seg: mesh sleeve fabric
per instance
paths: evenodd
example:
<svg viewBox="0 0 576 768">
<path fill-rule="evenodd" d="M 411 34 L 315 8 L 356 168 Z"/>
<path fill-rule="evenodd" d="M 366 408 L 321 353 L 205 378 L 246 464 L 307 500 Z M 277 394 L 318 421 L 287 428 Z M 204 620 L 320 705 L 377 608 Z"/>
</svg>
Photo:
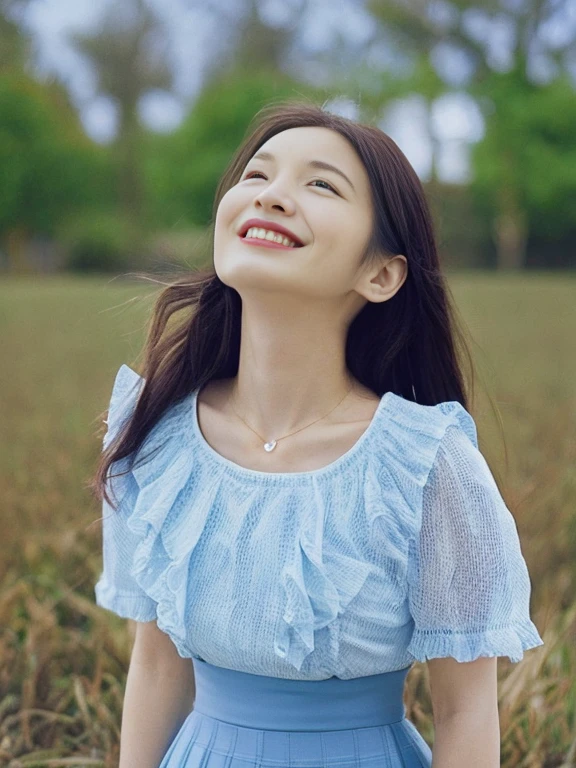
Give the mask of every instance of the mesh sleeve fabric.
<svg viewBox="0 0 576 768">
<path fill-rule="evenodd" d="M 131 573 L 134 554 L 139 538 L 126 527 L 125 517 L 127 510 L 132 509 L 138 488 L 133 478 L 127 475 L 129 487 L 115 511 L 104 499 L 103 504 L 102 539 L 103 549 L 103 571 L 95 587 L 96 603 L 122 617 L 144 622 L 156 619 L 156 603 L 139 587 Z"/>
<path fill-rule="evenodd" d="M 515 521 L 505 504 L 483 455 L 459 426 L 450 424 L 440 442 L 435 459 L 423 491 L 421 528 L 417 537 L 409 542 L 412 548 L 408 572 L 410 613 L 414 621 L 414 630 L 407 650 L 418 661 L 451 656 L 460 662 L 472 661 L 481 656 L 508 656 L 512 662 L 521 661 L 524 650 L 544 644 L 529 616 L 531 585 L 526 564 L 522 554 Z"/>
<path fill-rule="evenodd" d="M 110 495 L 117 505 L 115 510 L 104 498 L 102 502 L 102 541 L 103 569 L 95 588 L 96 604 L 122 617 L 144 622 L 157 619 L 156 602 L 143 591 L 132 575 L 134 554 L 140 538 L 126 526 L 126 519 L 133 511 L 140 487 L 129 470 L 126 475 L 108 476 L 107 487 Z M 103 441 L 103 446 L 107 447 L 117 433 L 120 426 L 127 418 L 136 401 L 137 391 L 133 386 L 135 373 L 126 366 L 122 366 L 117 375 L 114 385 L 108 413 L 108 429 Z M 127 469 L 127 459 L 121 459 L 112 465 L 108 473 L 114 475 Z"/>
</svg>

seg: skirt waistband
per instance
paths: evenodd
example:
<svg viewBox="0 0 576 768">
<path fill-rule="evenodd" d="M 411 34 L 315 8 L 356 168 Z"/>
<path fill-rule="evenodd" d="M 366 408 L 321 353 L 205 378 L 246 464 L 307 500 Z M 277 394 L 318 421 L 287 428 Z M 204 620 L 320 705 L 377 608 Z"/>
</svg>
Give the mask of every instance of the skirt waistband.
<svg viewBox="0 0 576 768">
<path fill-rule="evenodd" d="M 406 716 L 403 698 L 404 682 L 410 667 L 390 672 L 346 680 L 335 677 L 318 681 L 295 680 L 258 675 L 216 666 L 193 657 L 196 689 L 194 709 L 201 714 L 236 725 L 250 728 L 293 731 L 337 730 L 377 726 L 398 722 Z"/>
</svg>

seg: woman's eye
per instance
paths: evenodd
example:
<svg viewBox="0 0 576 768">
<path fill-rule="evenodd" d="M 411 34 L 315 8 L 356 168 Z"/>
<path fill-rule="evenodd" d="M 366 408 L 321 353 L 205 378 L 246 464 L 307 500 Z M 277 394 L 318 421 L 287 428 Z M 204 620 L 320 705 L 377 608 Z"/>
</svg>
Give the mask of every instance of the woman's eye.
<svg viewBox="0 0 576 768">
<path fill-rule="evenodd" d="M 327 188 L 336 194 L 339 194 L 334 187 L 325 181 L 320 179 L 316 179 L 309 183 L 316 183 L 325 184 Z M 244 177 L 244 180 L 251 178 L 253 178 L 257 175 L 265 178 L 265 175 L 261 172 L 257 171 L 248 172 Z"/>
<path fill-rule="evenodd" d="M 318 180 L 320 179 L 316 180 L 310 183 L 315 183 L 317 182 L 322 184 L 326 184 L 329 189 L 337 194 L 338 194 L 334 188 L 327 182 L 323 180 Z"/>
</svg>

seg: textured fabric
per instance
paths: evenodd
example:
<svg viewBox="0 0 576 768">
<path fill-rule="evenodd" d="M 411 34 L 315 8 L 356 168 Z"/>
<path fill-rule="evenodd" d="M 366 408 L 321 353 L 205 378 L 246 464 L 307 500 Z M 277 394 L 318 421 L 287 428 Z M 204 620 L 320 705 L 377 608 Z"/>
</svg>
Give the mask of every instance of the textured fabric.
<svg viewBox="0 0 576 768">
<path fill-rule="evenodd" d="M 477 444 L 476 426 L 471 415 L 455 400 L 427 407 L 385 392 L 368 428 L 349 451 L 327 466 L 307 472 L 271 473 L 244 468 L 218 454 L 205 440 L 198 425 L 196 390 L 169 408 L 148 435 L 130 472 L 109 481 L 120 506 L 116 512 L 103 503 L 104 570 L 95 588 L 97 603 L 123 617 L 156 622 L 171 638 L 181 656 L 203 659 L 211 664 L 250 673 L 301 680 L 348 679 L 401 669 L 424 658 L 451 656 L 462 661 L 484 656 L 505 656 L 519 662 L 524 650 L 544 644 L 529 616 L 530 582 L 512 515 L 506 507 Z M 114 380 L 104 446 L 108 445 L 131 414 L 145 380 L 124 364 Z M 127 468 L 126 458 L 114 464 L 113 472 Z"/>
<path fill-rule="evenodd" d="M 407 650 L 417 659 L 451 656 L 461 662 L 470 661 L 480 656 L 494 655 L 494 649 L 504 649 L 513 661 L 521 661 L 524 649 L 534 641 L 534 629 L 529 617 L 530 580 L 520 546 L 515 523 L 500 494 L 485 459 L 460 429 L 450 425 L 442 439 L 423 496 L 423 507 L 419 541 L 410 556 L 409 583 L 409 606 L 416 626 Z"/>
<path fill-rule="evenodd" d="M 188 717 L 160 763 L 159 768 L 429 768 L 432 764 L 432 752 L 411 721 L 406 718 L 390 725 L 355 729 L 306 732 L 254 729 L 237 726 L 202 714 L 193 710 Z"/>
<path fill-rule="evenodd" d="M 292 680 L 255 675 L 218 667 L 194 659 L 196 697 L 193 709 L 171 740 L 159 768 L 342 768 L 430 768 L 432 756 L 431 749 L 405 714 L 403 690 L 408 669 L 350 680 L 330 679 L 319 681 Z"/>
</svg>

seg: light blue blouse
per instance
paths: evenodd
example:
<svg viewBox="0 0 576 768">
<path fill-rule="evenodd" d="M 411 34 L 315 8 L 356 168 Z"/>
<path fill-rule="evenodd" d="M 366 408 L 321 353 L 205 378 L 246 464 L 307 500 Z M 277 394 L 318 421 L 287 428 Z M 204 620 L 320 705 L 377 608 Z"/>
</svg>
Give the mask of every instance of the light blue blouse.
<svg viewBox="0 0 576 768">
<path fill-rule="evenodd" d="M 400 669 L 430 658 L 450 656 L 462 662 L 485 656 L 508 656 L 513 663 L 522 660 L 524 651 L 544 644 L 529 615 L 530 581 L 515 523 L 478 448 L 476 426 L 470 413 L 455 400 L 426 407 L 386 391 L 367 429 L 349 451 L 322 468 L 305 472 L 271 473 L 244 468 L 222 456 L 209 445 L 199 428 L 196 390 L 169 408 L 148 435 L 129 474 L 107 480 L 119 504 L 117 513 L 103 501 L 103 570 L 95 587 L 96 603 L 120 616 L 144 622 L 153 620 L 171 637 L 180 656 L 201 658 L 212 664 L 249 673 L 302 680 L 319 680 L 334 676 L 347 679 Z M 104 442 L 106 448 L 132 411 L 145 380 L 125 364 L 121 366 L 114 381 Z M 128 468 L 128 457 L 113 464 L 113 472 Z"/>
</svg>

